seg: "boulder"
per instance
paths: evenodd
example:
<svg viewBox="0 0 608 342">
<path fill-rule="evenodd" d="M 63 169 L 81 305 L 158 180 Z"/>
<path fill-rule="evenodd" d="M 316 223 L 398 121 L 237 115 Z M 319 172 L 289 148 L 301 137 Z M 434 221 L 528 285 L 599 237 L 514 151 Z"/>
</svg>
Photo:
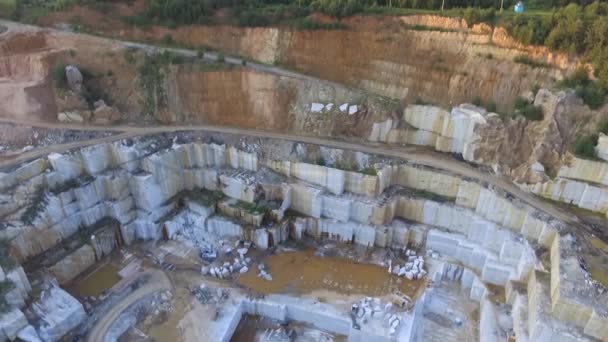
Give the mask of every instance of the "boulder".
<svg viewBox="0 0 608 342">
<path fill-rule="evenodd" d="M 19 331 L 23 328 L 28 325 L 27 319 L 21 310 L 14 308 L 10 311 L 5 313 L 0 316 L 0 340 L 4 340 L 3 337 L 11 340 L 15 340 Z"/>
<path fill-rule="evenodd" d="M 32 325 L 27 325 L 26 327 L 20 330 L 17 336 L 21 341 L 28 342 L 41 342 L 43 341 L 39 338 L 38 334 L 35 329 Z"/>
<path fill-rule="evenodd" d="M 322 111 L 325 107 L 325 105 L 321 103 L 312 103 L 311 106 L 311 111 L 314 113 L 318 113 Z"/>
<path fill-rule="evenodd" d="M 67 65 L 65 69 L 67 81 L 68 85 L 71 90 L 77 94 L 79 94 L 82 92 L 83 78 L 82 74 L 81 73 L 77 67 L 71 65 Z"/>
<path fill-rule="evenodd" d="M 38 317 L 37 326 L 37 332 L 41 339 L 45 341 L 58 341 L 63 336 L 83 322 L 87 316 L 83 306 L 80 302 L 65 291 L 55 282 L 46 283 L 39 300 L 32 304 L 32 312 Z"/>
<path fill-rule="evenodd" d="M 67 112 L 62 112 L 58 113 L 57 118 L 58 122 L 71 123 L 80 123 L 84 122 L 84 119 L 80 112 L 76 111 L 69 111 Z"/>
<path fill-rule="evenodd" d="M 110 124 L 120 120 L 121 114 L 115 107 L 108 106 L 101 100 L 96 102 L 95 103 L 95 109 L 93 115 L 93 122 L 97 124 Z"/>
</svg>

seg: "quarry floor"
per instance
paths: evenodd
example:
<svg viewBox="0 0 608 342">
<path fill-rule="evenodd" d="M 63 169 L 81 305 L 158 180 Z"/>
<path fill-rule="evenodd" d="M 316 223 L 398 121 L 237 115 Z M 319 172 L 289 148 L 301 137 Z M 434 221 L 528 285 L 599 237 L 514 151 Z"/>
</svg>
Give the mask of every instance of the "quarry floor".
<svg viewBox="0 0 608 342">
<path fill-rule="evenodd" d="M 368 249 L 363 247 L 344 244 L 308 242 L 282 245 L 271 251 L 250 250 L 247 255 L 253 259 L 249 272 L 243 274 L 235 273 L 228 280 L 201 275 L 200 266 L 207 264 L 198 257 L 197 251 L 174 240 L 155 243 L 144 243 L 119 249 L 73 281 L 68 290 L 83 301 L 93 296 L 99 300 L 88 309 L 96 311 L 103 302 L 135 280 L 147 276 L 145 283 L 113 305 L 94 324 L 87 337 L 86 341 L 102 341 L 122 313 L 131 305 L 149 295 L 162 290 L 169 290 L 173 294 L 171 310 L 161 313 L 151 304 L 150 312 L 120 340 L 130 340 L 135 332 L 140 332 L 157 341 L 197 341 L 206 340 L 199 322 L 208 320 L 213 321 L 216 314 L 222 315 L 221 306 L 217 313 L 198 302 L 192 291 L 203 284 L 216 288 L 222 288 L 230 297 L 232 293 L 254 298 L 262 298 L 267 295 L 280 294 L 312 299 L 332 305 L 347 313 L 350 309 L 350 304 L 366 296 L 371 296 L 389 300 L 394 293 L 400 291 L 412 299 L 409 309 L 426 288 L 427 280 L 408 280 L 387 272 L 386 268 L 378 265 L 386 258 L 387 249 Z M 255 316 L 246 316 L 237 329 L 231 341 L 253 341 L 256 331 L 261 334 L 270 329 L 277 329 L 282 326 L 279 322 Z M 332 335 L 302 324 L 295 323 L 289 326 L 300 336 L 313 336 L 323 338 Z M 259 264 L 264 264 L 274 279 L 270 282 L 257 276 Z M 332 341 L 343 341 L 346 337 L 332 336 Z"/>
</svg>

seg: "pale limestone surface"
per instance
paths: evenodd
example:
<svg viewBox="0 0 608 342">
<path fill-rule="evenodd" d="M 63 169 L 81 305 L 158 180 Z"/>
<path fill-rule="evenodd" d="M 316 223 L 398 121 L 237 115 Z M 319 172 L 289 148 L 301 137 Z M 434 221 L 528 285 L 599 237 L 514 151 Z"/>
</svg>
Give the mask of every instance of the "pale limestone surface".
<svg viewBox="0 0 608 342">
<path fill-rule="evenodd" d="M 595 148 L 596 153 L 597 157 L 602 159 L 606 161 L 608 161 L 608 136 L 602 133 L 599 133 L 598 142 Z"/>
<path fill-rule="evenodd" d="M 58 341 L 61 337 L 81 323 L 86 317 L 86 313 L 81 303 L 65 291 L 55 284 L 51 284 L 49 287 L 43 290 L 38 300 L 32 304 L 32 310 L 39 320 L 37 323 L 37 331 L 41 339 L 45 341 Z"/>
<path fill-rule="evenodd" d="M 78 275 L 93 265 L 96 261 L 95 251 L 91 245 L 85 244 L 49 268 L 49 270 L 57 279 L 60 284 L 64 284 L 70 281 Z"/>
</svg>

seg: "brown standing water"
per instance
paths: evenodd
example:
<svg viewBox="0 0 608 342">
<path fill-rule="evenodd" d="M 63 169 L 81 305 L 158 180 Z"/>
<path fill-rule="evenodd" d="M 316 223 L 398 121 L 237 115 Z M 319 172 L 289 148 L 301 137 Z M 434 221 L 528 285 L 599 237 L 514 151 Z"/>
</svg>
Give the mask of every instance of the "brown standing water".
<svg viewBox="0 0 608 342">
<path fill-rule="evenodd" d="M 268 282 L 259 277 L 257 266 L 252 267 L 250 271 L 239 278 L 238 283 L 255 291 L 266 294 L 277 293 L 305 293 L 324 289 L 348 295 L 357 294 L 364 294 L 374 296 L 380 296 L 400 291 L 414 299 L 419 288 L 424 285 L 424 280 L 416 280 L 412 281 L 388 273 L 387 269 L 376 265 L 359 263 L 343 258 L 325 258 L 315 255 L 311 249 L 306 251 L 288 252 L 269 256 L 264 261 L 273 280 Z"/>
<path fill-rule="evenodd" d="M 106 290 L 112 288 L 121 278 L 118 273 L 118 268 L 111 263 L 108 263 L 96 269 L 77 284 L 76 289 L 77 293 L 81 296 L 99 296 Z"/>
</svg>

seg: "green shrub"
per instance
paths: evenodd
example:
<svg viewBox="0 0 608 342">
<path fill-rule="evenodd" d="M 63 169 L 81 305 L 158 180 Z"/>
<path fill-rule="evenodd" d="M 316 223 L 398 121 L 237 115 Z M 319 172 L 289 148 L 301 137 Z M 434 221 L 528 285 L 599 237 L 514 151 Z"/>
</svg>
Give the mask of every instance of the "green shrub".
<svg viewBox="0 0 608 342">
<path fill-rule="evenodd" d="M 181 64 L 185 61 L 184 60 L 183 56 L 176 53 L 172 53 L 170 57 L 170 64 Z"/>
<path fill-rule="evenodd" d="M 481 106 L 482 104 L 482 100 L 480 96 L 475 96 L 472 100 L 472 104 L 474 104 L 476 106 Z"/>
<path fill-rule="evenodd" d="M 605 103 L 608 92 L 599 82 L 590 79 L 586 70 L 582 68 L 580 68 L 569 77 L 564 79 L 560 83 L 561 86 L 574 89 L 576 93 L 583 101 L 586 104 L 592 109 L 596 109 L 600 107 Z"/>
<path fill-rule="evenodd" d="M 58 63 L 53 66 L 53 67 L 51 71 L 51 77 L 55 83 L 56 86 L 61 89 L 67 89 L 68 87 L 66 71 L 65 72 L 66 65 L 62 63 Z"/>
<path fill-rule="evenodd" d="M 578 156 L 584 158 L 596 158 L 595 147 L 597 145 L 598 137 L 597 133 L 591 135 L 583 136 L 577 139 L 573 145 L 572 148 L 573 153 Z"/>
<path fill-rule="evenodd" d="M 375 176 L 377 176 L 377 170 L 375 168 L 371 167 L 366 167 L 362 169 L 361 168 L 360 172 L 366 175 Z"/>
<path fill-rule="evenodd" d="M 497 108 L 496 103 L 492 100 L 487 103 L 486 108 L 488 112 L 496 112 Z"/>
<path fill-rule="evenodd" d="M 224 54 L 220 52 L 220 53 L 217 54 L 217 62 L 219 63 L 223 63 L 225 62 L 225 58 Z"/>
<path fill-rule="evenodd" d="M 144 28 L 149 28 L 152 26 L 152 22 L 150 18 L 144 15 L 133 15 L 135 16 L 131 16 L 123 17 L 123 21 L 130 25 L 139 27 Z"/>
<path fill-rule="evenodd" d="M 246 66 L 247 64 L 247 60 L 243 58 L 241 60 L 241 64 L 242 66 Z"/>
<path fill-rule="evenodd" d="M 548 68 L 551 66 L 550 65 L 544 62 L 533 59 L 526 55 L 520 55 L 514 58 L 514 60 L 515 64 L 516 63 L 528 65 L 534 68 Z"/>
<path fill-rule="evenodd" d="M 514 104 L 515 114 L 520 115 L 530 120 L 535 121 L 539 121 L 543 119 L 543 112 L 542 107 L 536 106 L 532 103 L 521 97 L 517 97 Z"/>
<path fill-rule="evenodd" d="M 469 7 L 464 10 L 463 16 L 469 27 L 471 27 L 475 24 L 484 22 L 489 23 L 493 22 L 496 16 L 496 13 L 494 8 L 481 9 Z"/>
</svg>

